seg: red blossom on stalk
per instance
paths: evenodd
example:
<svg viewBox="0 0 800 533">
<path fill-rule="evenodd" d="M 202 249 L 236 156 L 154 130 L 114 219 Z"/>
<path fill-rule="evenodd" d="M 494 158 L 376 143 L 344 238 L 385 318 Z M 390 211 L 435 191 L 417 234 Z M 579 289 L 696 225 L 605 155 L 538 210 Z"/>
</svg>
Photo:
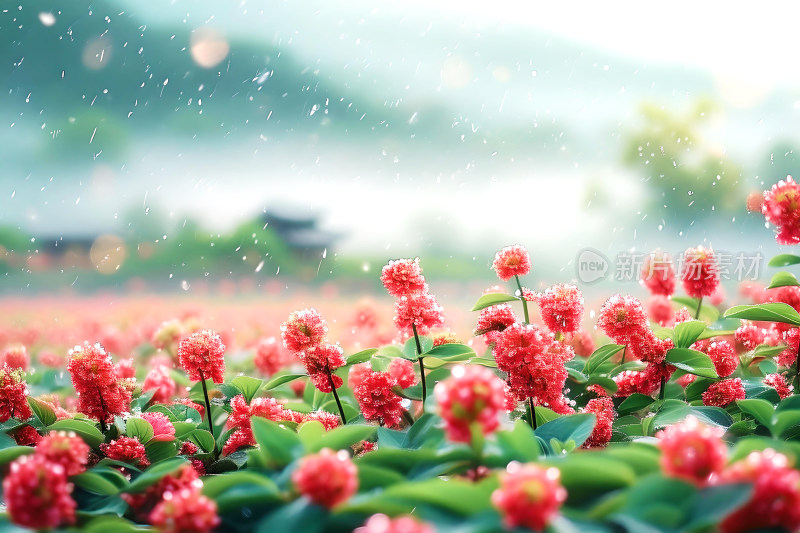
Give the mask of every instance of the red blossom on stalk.
<svg viewBox="0 0 800 533">
<path fill-rule="evenodd" d="M 71 496 L 73 485 L 68 482 L 64 467 L 60 463 L 48 461 L 45 457 L 34 455 L 20 457 L 11 464 L 9 473 L 3 481 L 3 495 L 9 517 L 17 525 L 38 530 L 54 528 L 67 524 L 74 524 L 76 503 Z"/>
<path fill-rule="evenodd" d="M 746 395 L 742 382 L 740 378 L 735 378 L 719 381 L 711 384 L 708 388 L 702 395 L 702 400 L 704 405 L 711 406 L 724 407 L 736 401 L 745 399 Z"/>
<path fill-rule="evenodd" d="M 342 378 L 333 373 L 334 370 L 345 365 L 346 362 L 342 348 L 337 344 L 323 343 L 307 351 L 301 356 L 301 360 L 305 366 L 307 374 L 316 388 L 322 392 L 329 394 L 332 390 L 331 380 L 333 383 L 333 387 L 338 388 L 342 386 L 343 382 Z"/>
<path fill-rule="evenodd" d="M 36 446 L 36 455 L 43 458 L 48 462 L 58 464 L 62 466 L 67 477 L 78 475 L 85 471 L 90 450 L 89 446 L 79 437 L 73 432 L 53 431 L 41 439 Z"/>
<path fill-rule="evenodd" d="M 435 529 L 429 524 L 422 522 L 411 516 L 403 516 L 391 518 L 383 514 L 378 513 L 373 515 L 366 521 L 364 525 L 355 529 L 352 533 L 435 533 Z"/>
<path fill-rule="evenodd" d="M 603 396 L 589 400 L 582 412 L 595 414 L 596 418 L 596 424 L 590 436 L 583 444 L 582 448 L 604 448 L 610 442 L 612 435 L 612 425 L 616 414 L 614 408 L 613 400 L 607 396 Z"/>
<path fill-rule="evenodd" d="M 413 331 L 412 325 L 416 326 L 417 332 L 422 335 L 426 334 L 432 329 L 444 326 L 443 308 L 438 304 L 435 297 L 428 293 L 418 293 L 401 297 L 396 301 L 395 308 L 394 323 L 398 330 L 408 336 L 412 335 Z"/>
<path fill-rule="evenodd" d="M 658 323 L 661 327 L 670 327 L 674 322 L 674 313 L 672 303 L 669 297 L 661 295 L 654 295 L 648 302 L 647 307 L 648 315 L 651 321 Z"/>
<path fill-rule="evenodd" d="M 595 350 L 596 346 L 593 336 L 586 330 L 581 330 L 568 337 L 568 343 L 573 349 L 575 354 L 582 357 L 589 357 Z"/>
<path fill-rule="evenodd" d="M 767 332 L 764 328 L 759 327 L 748 321 L 742 321 L 742 324 L 735 330 L 734 339 L 748 350 L 753 350 L 760 344 L 764 343 Z"/>
<path fill-rule="evenodd" d="M 626 345 L 648 328 L 647 315 L 641 302 L 632 296 L 618 294 L 609 298 L 601 307 L 598 314 L 597 326 L 616 343 Z"/>
<path fill-rule="evenodd" d="M 767 290 L 766 295 L 767 301 L 785 303 L 793 308 L 797 311 L 800 311 L 800 287 L 794 286 L 784 286 Z"/>
<path fill-rule="evenodd" d="M 661 452 L 660 464 L 663 471 L 666 475 L 677 477 L 701 486 L 708 484 L 712 477 L 721 473 L 725 466 L 727 458 L 727 449 L 725 443 L 721 440 L 724 430 L 700 423 L 695 417 L 690 415 L 683 422 L 669 426 L 656 434 Z"/>
<path fill-rule="evenodd" d="M 775 373 L 766 375 L 763 379 L 764 384 L 775 389 L 781 399 L 785 399 L 791 395 L 794 389 L 793 385 L 788 384 L 785 377 L 780 374 Z"/>
<path fill-rule="evenodd" d="M 515 244 L 504 248 L 497 252 L 492 265 L 492 269 L 494 269 L 500 279 L 506 281 L 515 276 L 521 276 L 529 273 L 532 265 L 529 254 L 525 248 L 519 244 Z"/>
<path fill-rule="evenodd" d="M 505 405 L 504 382 L 486 367 L 460 365 L 453 368 L 451 376 L 437 384 L 434 391 L 442 417 L 445 421 L 445 429 L 450 440 L 456 442 L 470 442 L 472 438 L 472 427 L 477 424 L 482 434 L 487 435 L 493 433 L 499 425 L 499 416 Z"/>
<path fill-rule="evenodd" d="M 685 291 L 690 297 L 699 298 L 713 295 L 717 288 L 720 282 L 720 272 L 716 257 L 713 250 L 699 246 L 695 248 L 688 248 L 684 254 L 683 267 L 681 274 L 681 280 Z"/>
<path fill-rule="evenodd" d="M 227 429 L 236 429 L 230 436 L 223 448 L 223 455 L 228 455 L 245 446 L 255 446 L 256 442 L 251 427 L 251 417 L 256 416 L 275 421 L 285 421 L 302 422 L 305 418 L 301 414 L 285 408 L 273 398 L 254 398 L 251 404 L 247 404 L 244 396 L 240 394 L 234 397 L 230 403 L 232 410 L 226 424 Z"/>
<path fill-rule="evenodd" d="M 150 465 L 144 445 L 135 437 L 130 437 L 122 436 L 115 440 L 100 445 L 100 449 L 108 458 L 124 462 L 140 468 L 145 468 Z"/>
<path fill-rule="evenodd" d="M 753 483 L 753 492 L 749 501 L 728 516 L 719 524 L 720 533 L 734 533 L 775 528 L 781 528 L 787 531 L 797 531 L 800 527 L 800 472 L 791 467 L 785 456 L 770 449 L 752 452 L 744 459 L 735 463 L 720 474 L 719 483 Z"/>
<path fill-rule="evenodd" d="M 122 379 L 135 378 L 136 372 L 132 359 L 128 358 L 119 360 L 114 366 L 114 370 L 117 378 Z"/>
<path fill-rule="evenodd" d="M 790 245 L 800 243 L 800 188 L 790 175 L 772 186 L 770 190 L 764 192 L 761 210 L 767 221 L 775 226 L 777 231 L 776 240 L 780 245 Z"/>
<path fill-rule="evenodd" d="M 202 495 L 198 488 L 191 487 L 164 493 L 162 501 L 156 505 L 150 515 L 149 520 L 161 533 L 209 533 L 219 525 L 220 519 L 217 513 L 217 504 L 212 500 Z"/>
<path fill-rule="evenodd" d="M 641 371 L 633 371 L 627 370 L 620 373 L 612 378 L 618 386 L 618 391 L 613 395 L 616 397 L 626 397 L 636 393 L 648 395 L 652 394 L 660 388 L 662 379 L 667 382 L 676 368 L 667 364 L 658 364 L 650 363 Z"/>
<path fill-rule="evenodd" d="M 414 366 L 412 361 L 402 358 L 393 358 L 388 367 L 388 372 L 391 376 L 401 388 L 408 388 L 416 383 L 416 375 L 414 370 Z"/>
<path fill-rule="evenodd" d="M 667 352 L 675 346 L 671 339 L 660 339 L 653 334 L 649 329 L 643 331 L 642 335 L 630 344 L 630 352 L 633 358 L 649 363 L 659 364 L 664 362 Z"/>
<path fill-rule="evenodd" d="M 711 342 L 706 351 L 714 365 L 717 373 L 720 377 L 726 377 L 731 375 L 735 371 L 739 364 L 739 360 L 732 345 L 728 342 L 723 340 Z"/>
<path fill-rule="evenodd" d="M 327 337 L 328 328 L 326 323 L 316 309 L 312 308 L 292 312 L 289 316 L 286 322 L 281 325 L 281 330 L 283 343 L 286 348 L 295 355 L 299 355 L 308 350 L 314 348 L 325 341 Z"/>
<path fill-rule="evenodd" d="M 0 358 L 0 365 L 5 364 L 12 369 L 19 369 L 23 371 L 27 371 L 30 361 L 27 351 L 24 345 L 14 345 L 6 348 Z"/>
<path fill-rule="evenodd" d="M 0 422 L 5 422 L 11 418 L 16 418 L 21 420 L 25 420 L 31 417 L 32 413 L 27 401 L 28 392 L 27 385 L 22 376 L 22 370 L 9 368 L 5 363 L 0 368 Z"/>
<path fill-rule="evenodd" d="M 166 366 L 160 365 L 151 370 L 146 376 L 142 386 L 143 391 L 155 390 L 151 400 L 153 403 L 168 403 L 175 394 L 177 387 L 175 382 L 169 374 L 169 370 Z"/>
<path fill-rule="evenodd" d="M 388 264 L 383 267 L 381 275 L 381 280 L 384 286 L 391 295 L 399 298 L 427 291 L 426 283 L 419 263 L 419 257 L 413 260 L 407 259 L 390 260 Z"/>
<path fill-rule="evenodd" d="M 485 340 L 486 344 L 492 344 L 496 342 L 497 335 L 508 327 L 517 322 L 518 320 L 512 308 L 509 304 L 505 303 L 485 308 L 480 312 L 475 331 L 476 336 L 483 335 Z"/>
<path fill-rule="evenodd" d="M 350 458 L 348 453 L 343 450 L 336 452 L 328 448 L 324 448 L 319 453 L 305 456 L 291 475 L 291 479 L 298 491 L 315 503 L 330 509 L 346 501 L 357 492 L 358 485 L 357 468 Z"/>
<path fill-rule="evenodd" d="M 583 311 L 583 295 L 575 285 L 557 284 L 543 292 L 536 295 L 535 300 L 539 307 L 542 320 L 547 327 L 554 333 L 574 333 L 580 328 Z"/>
<path fill-rule="evenodd" d="M 523 465 L 513 461 L 508 465 L 506 473 L 500 477 L 500 487 L 492 493 L 491 502 L 500 512 L 507 527 L 513 528 L 522 526 L 537 531 L 543 530 L 556 515 L 567 496 L 567 492 L 560 483 L 560 473 L 556 467 L 544 468 L 534 464 Z"/>
<path fill-rule="evenodd" d="M 78 410 L 86 415 L 103 423 L 112 421 L 114 415 L 120 415 L 128 411 L 131 400 L 131 391 L 129 386 L 117 376 L 111 358 L 99 343 L 92 345 L 85 342 L 69 351 L 67 369 L 70 373 L 73 385 L 78 395 Z"/>
<path fill-rule="evenodd" d="M 42 439 L 42 437 L 35 428 L 29 425 L 25 425 L 14 431 L 13 438 L 18 446 L 36 446 Z"/>
<path fill-rule="evenodd" d="M 349 384 L 358 403 L 365 420 L 375 420 L 390 428 L 398 426 L 405 410 L 402 404 L 402 398 L 393 392 L 392 388 L 398 385 L 397 380 L 388 372 L 378 372 L 371 370 L 369 362 L 352 366 L 349 376 Z"/>
<path fill-rule="evenodd" d="M 256 368 L 265 376 L 271 376 L 283 368 L 286 362 L 286 358 L 281 346 L 274 337 L 269 337 L 260 339 L 257 344 L 253 362 Z"/>
<path fill-rule="evenodd" d="M 641 283 L 654 295 L 670 296 L 675 292 L 676 280 L 676 275 L 671 257 L 666 253 L 659 251 L 655 251 L 645 256 L 642 266 L 641 275 Z"/>
<path fill-rule="evenodd" d="M 180 364 L 191 380 L 198 381 L 210 379 L 215 383 L 222 383 L 224 379 L 225 364 L 224 355 L 226 347 L 218 334 L 208 330 L 204 330 L 192 334 L 180 342 L 178 349 L 178 355 Z"/>
</svg>

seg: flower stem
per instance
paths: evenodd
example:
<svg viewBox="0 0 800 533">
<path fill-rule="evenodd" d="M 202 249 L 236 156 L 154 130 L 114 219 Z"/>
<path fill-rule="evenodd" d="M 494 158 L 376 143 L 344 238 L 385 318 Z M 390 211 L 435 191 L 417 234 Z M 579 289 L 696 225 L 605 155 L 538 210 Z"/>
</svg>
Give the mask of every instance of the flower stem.
<svg viewBox="0 0 800 533">
<path fill-rule="evenodd" d="M 519 292 L 519 295 L 521 299 L 523 308 L 524 318 L 524 324 L 530 324 L 529 315 L 527 304 L 527 300 L 524 298 L 522 286 L 518 275 L 514 275 Z"/>
<path fill-rule="evenodd" d="M 800 388 L 800 346 L 798 349 L 798 354 L 796 358 L 795 365 L 794 387 L 793 394 L 798 394 L 798 388 Z"/>
<path fill-rule="evenodd" d="M 660 388 L 659 396 L 659 400 L 664 400 L 665 398 L 665 393 L 666 379 L 665 377 L 661 377 Z"/>
<path fill-rule="evenodd" d="M 703 300 L 703 297 L 701 296 L 698 302 L 697 308 L 694 319 L 699 319 L 700 314 Z"/>
<path fill-rule="evenodd" d="M 207 387 L 205 381 L 206 381 L 202 372 L 203 371 L 199 371 L 206 409 L 206 414 L 208 422 L 209 430 L 212 436 L 216 439 L 213 428 L 211 412 L 211 407 L 208 394 Z M 216 449 L 216 443 L 215 446 Z"/>
<path fill-rule="evenodd" d="M 427 397 L 427 392 L 425 372 L 424 364 L 422 355 L 422 348 L 416 326 L 413 322 L 412 324 L 412 329 L 415 339 L 418 357 L 418 361 L 420 369 L 421 384 L 422 390 L 422 412 L 424 413 L 425 406 L 425 402 Z"/>
<path fill-rule="evenodd" d="M 408 423 L 409 427 L 413 425 L 415 421 L 412 415 L 408 411 L 404 409 L 402 412 L 402 415 L 405 421 Z"/>
<path fill-rule="evenodd" d="M 328 379 L 331 387 L 331 391 L 333 395 L 337 405 L 343 425 L 347 425 L 347 421 L 344 413 L 343 408 L 336 389 L 330 369 L 326 367 Z"/>
<path fill-rule="evenodd" d="M 537 428 L 537 423 L 536 418 L 535 407 L 533 403 L 532 398 L 528 397 L 528 403 L 530 418 L 530 424 L 532 428 L 532 429 L 536 430 Z"/>
<path fill-rule="evenodd" d="M 625 345 L 623 349 L 620 365 L 625 363 L 625 358 L 627 349 L 627 345 Z"/>
</svg>

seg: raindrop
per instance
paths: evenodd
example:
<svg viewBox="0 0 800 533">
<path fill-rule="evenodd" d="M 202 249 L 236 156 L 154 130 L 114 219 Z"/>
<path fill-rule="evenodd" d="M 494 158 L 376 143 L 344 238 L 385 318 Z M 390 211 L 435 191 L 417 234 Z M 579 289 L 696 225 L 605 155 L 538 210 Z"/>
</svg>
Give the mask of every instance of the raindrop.
<svg viewBox="0 0 800 533">
<path fill-rule="evenodd" d="M 181 288 L 185 291 L 187 291 L 190 289 L 190 285 L 187 280 L 182 280 L 181 284 Z"/>
</svg>

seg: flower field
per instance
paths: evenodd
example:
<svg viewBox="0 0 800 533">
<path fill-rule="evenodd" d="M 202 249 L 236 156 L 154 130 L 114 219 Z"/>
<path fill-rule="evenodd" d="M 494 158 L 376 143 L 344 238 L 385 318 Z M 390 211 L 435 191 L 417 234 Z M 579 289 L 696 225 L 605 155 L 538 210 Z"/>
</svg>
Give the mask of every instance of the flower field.
<svg viewBox="0 0 800 533">
<path fill-rule="evenodd" d="M 389 260 L 379 275 L 391 302 L 321 302 L 291 309 L 288 302 L 220 303 L 208 309 L 144 298 L 103 305 L 102 300 L 4 301 L 0 361 L 0 464 L 3 504 L 0 529 L 197 532 L 210 531 L 275 531 L 389 533 L 525 531 L 582 532 L 800 531 L 800 357 L 800 281 L 778 268 L 800 264 L 800 256 L 782 254 L 769 261 L 775 272 L 769 286 L 742 285 L 736 306 L 722 305 L 718 256 L 703 245 L 688 249 L 680 269 L 660 250 L 646 256 L 641 282 L 650 295 L 644 301 L 627 294 L 607 294 L 591 314 L 579 288 L 567 282 L 536 292 L 536 256 L 518 244 L 498 250 L 491 265 L 499 283 L 474 296 L 472 309 L 444 309 L 424 275 L 424 258 Z M 782 245 L 800 243 L 800 187 L 789 177 L 764 193 L 757 204 Z"/>
</svg>

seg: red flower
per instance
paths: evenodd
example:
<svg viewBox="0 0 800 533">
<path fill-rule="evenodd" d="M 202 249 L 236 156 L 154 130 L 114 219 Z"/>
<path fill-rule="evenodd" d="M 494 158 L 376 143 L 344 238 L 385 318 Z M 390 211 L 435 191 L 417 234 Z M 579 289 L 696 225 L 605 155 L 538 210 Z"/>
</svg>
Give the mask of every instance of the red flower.
<svg viewBox="0 0 800 533">
<path fill-rule="evenodd" d="M 332 392 L 331 381 L 333 382 L 333 387 L 337 388 L 341 387 L 343 383 L 342 378 L 333 373 L 334 370 L 345 365 L 346 362 L 344 357 L 342 348 L 337 344 L 322 343 L 311 349 L 308 350 L 301 355 L 301 359 L 312 382 L 316 388 L 322 392 L 328 393 Z"/>
<path fill-rule="evenodd" d="M 583 311 L 583 297 L 579 289 L 572 285 L 558 284 L 535 296 L 539 306 L 544 324 L 553 332 L 566 333 L 574 333 L 580 328 Z"/>
<path fill-rule="evenodd" d="M 28 392 L 26 382 L 22 379 L 22 370 L 9 368 L 5 363 L 0 368 L 0 422 L 5 422 L 11 418 L 16 418 L 24 421 L 33 415 L 27 401 Z"/>
<path fill-rule="evenodd" d="M 400 357 L 392 359 L 388 368 L 388 372 L 391 376 L 401 388 L 408 388 L 416 383 L 416 376 L 412 361 Z"/>
<path fill-rule="evenodd" d="M 43 458 L 52 463 L 61 464 L 67 477 L 77 475 L 85 471 L 90 450 L 89 446 L 79 437 L 73 432 L 53 431 L 40 440 L 36 446 L 36 455 Z"/>
<path fill-rule="evenodd" d="M 419 265 L 419 258 L 413 260 L 407 259 L 390 260 L 388 264 L 383 267 L 381 275 L 381 280 L 384 286 L 392 296 L 399 297 L 407 296 L 427 291 L 426 283 Z"/>
<path fill-rule="evenodd" d="M 714 295 L 720 282 L 720 277 L 719 266 L 716 260 L 713 250 L 699 246 L 696 248 L 690 248 L 685 252 L 683 268 L 681 275 L 682 283 L 685 291 L 690 297 L 697 298 Z"/>
<path fill-rule="evenodd" d="M 149 518 L 150 522 L 162 533 L 208 533 L 215 529 L 220 523 L 220 519 L 217 513 L 217 507 L 214 501 L 202 495 L 196 487 L 179 489 L 174 492 L 165 492 L 162 500 L 152 511 Z"/>
<path fill-rule="evenodd" d="M 537 531 L 543 530 L 554 517 L 567 497 L 566 491 L 560 483 L 560 472 L 554 467 L 545 468 L 532 464 L 523 465 L 513 461 L 507 468 L 507 473 L 500 478 L 500 487 L 493 492 L 491 498 L 492 503 L 500 512 L 503 516 L 505 525 L 510 528 L 522 526 Z"/>
<path fill-rule="evenodd" d="M 435 394 L 442 417 L 445 421 L 445 429 L 450 440 L 456 442 L 468 442 L 472 440 L 471 427 L 477 423 L 483 435 L 491 434 L 496 430 L 499 424 L 498 416 L 505 406 L 504 382 L 489 369 L 484 367 L 459 365 L 454 368 L 450 377 L 438 383 L 435 388 Z"/>
<path fill-rule="evenodd" d="M 582 357 L 589 357 L 594 352 L 596 347 L 595 342 L 591 334 L 586 330 L 580 330 L 568 338 L 568 343 L 573 349 L 575 354 Z"/>
<path fill-rule="evenodd" d="M 339 416 L 325 411 L 316 411 L 303 415 L 302 420 L 303 422 L 314 421 L 318 421 L 322 424 L 326 431 L 329 431 L 339 426 L 340 422 Z"/>
<path fill-rule="evenodd" d="M 723 520 L 719 527 L 721 533 L 736 533 L 777 528 L 787 531 L 797 531 L 800 527 L 800 472 L 790 467 L 786 457 L 770 449 L 759 452 L 752 452 L 744 459 L 735 463 L 720 475 L 719 484 L 748 482 L 753 484 L 753 492 L 750 500 Z"/>
<path fill-rule="evenodd" d="M 205 416 L 205 406 L 194 402 L 186 398 L 180 398 L 171 403 L 174 405 L 184 405 L 191 408 L 195 409 L 199 414 L 202 420 Z"/>
<path fill-rule="evenodd" d="M 4 363 L 11 369 L 19 369 L 23 371 L 27 371 L 30 361 L 26 349 L 24 345 L 16 345 L 7 347 L 0 358 L 0 366 Z"/>
<path fill-rule="evenodd" d="M 764 328 L 757 327 L 748 321 L 743 321 L 740 327 L 736 329 L 734 336 L 735 340 L 743 345 L 748 350 L 752 350 L 765 341 L 766 331 Z"/>
<path fill-rule="evenodd" d="M 352 366 L 349 376 L 349 384 L 358 403 L 365 420 L 375 420 L 390 428 L 399 425 L 405 410 L 402 406 L 402 399 L 392 391 L 392 387 L 397 385 L 396 379 L 388 372 L 376 372 L 371 370 L 369 362 Z"/>
<path fill-rule="evenodd" d="M 353 533 L 435 533 L 434 528 L 430 525 L 420 521 L 410 516 L 401 516 L 393 519 L 383 514 L 378 513 L 371 516 L 364 525 L 354 530 Z"/>
<path fill-rule="evenodd" d="M 193 442 L 189 441 L 184 441 L 181 445 L 178 455 L 182 455 L 189 456 L 196 454 L 198 451 L 198 447 Z"/>
<path fill-rule="evenodd" d="M 133 509 L 137 517 L 144 521 L 150 514 L 155 506 L 163 499 L 163 495 L 167 492 L 175 493 L 185 489 L 195 490 L 200 488 L 202 484 L 199 480 L 199 476 L 195 469 L 190 465 L 186 464 L 181 466 L 176 470 L 166 475 L 154 484 L 146 488 L 143 492 L 130 494 L 125 493 L 121 494 L 122 499 Z"/>
<path fill-rule="evenodd" d="M 99 343 L 92 345 L 86 342 L 69 351 L 67 369 L 70 373 L 73 385 L 78 395 L 78 410 L 90 417 L 102 422 L 110 422 L 115 415 L 120 415 L 128 411 L 131 400 L 131 390 L 116 374 L 111 358 Z"/>
<path fill-rule="evenodd" d="M 670 327 L 674 322 L 674 313 L 672 304 L 670 298 L 662 295 L 654 295 L 649 301 L 647 305 L 649 319 L 663 327 Z"/>
<path fill-rule="evenodd" d="M 788 304 L 797 311 L 800 311 L 800 287 L 794 286 L 785 286 L 766 290 L 766 299 L 771 302 L 780 302 Z"/>
<path fill-rule="evenodd" d="M 786 180 L 782 180 L 777 183 L 768 191 L 764 191 L 764 198 L 761 210 L 768 222 L 776 226 L 777 232 L 776 239 L 778 244 L 787 245 L 800 243 L 800 187 L 791 176 L 787 176 Z"/>
<path fill-rule="evenodd" d="M 140 468 L 145 468 L 150 465 L 144 445 L 135 437 L 128 437 L 122 436 L 115 440 L 100 445 L 100 449 L 105 455 L 111 459 L 125 462 Z"/>
<path fill-rule="evenodd" d="M 20 446 L 36 446 L 42 439 L 42 437 L 35 428 L 29 425 L 24 425 L 16 430 L 13 435 L 16 444 Z"/>
<path fill-rule="evenodd" d="M 286 362 L 286 358 L 282 350 L 282 346 L 278 343 L 274 337 L 260 339 L 256 347 L 256 352 L 254 356 L 254 365 L 262 374 L 269 377 L 282 369 Z"/>
<path fill-rule="evenodd" d="M 281 327 L 282 337 L 284 346 L 291 352 L 298 355 L 308 350 L 315 348 L 326 340 L 328 329 L 327 325 L 318 312 L 312 308 L 292 312 L 286 321 Z"/>
<path fill-rule="evenodd" d="M 610 442 L 612 435 L 612 426 L 615 415 L 613 400 L 607 396 L 603 396 L 589 400 L 582 412 L 587 413 L 594 413 L 596 416 L 596 424 L 590 436 L 583 444 L 582 448 L 603 448 Z"/>
<path fill-rule="evenodd" d="M 690 415 L 682 423 L 671 425 L 656 434 L 662 452 L 660 461 L 663 472 L 669 476 L 678 477 L 701 486 L 707 484 L 713 475 L 720 474 L 726 465 L 727 449 L 725 444 L 721 439 L 724 429 L 703 425 L 695 417 Z"/>
<path fill-rule="evenodd" d="M 175 428 L 169 418 L 165 414 L 158 412 L 146 412 L 140 416 L 149 423 L 150 423 L 154 431 L 154 436 L 151 438 L 155 441 L 163 441 L 167 442 L 175 440 Z"/>
<path fill-rule="evenodd" d="M 291 476 L 292 481 L 300 493 L 308 498 L 313 502 L 329 509 L 348 500 L 357 491 L 358 485 L 357 469 L 346 451 L 342 450 L 337 453 L 325 447 L 319 453 L 305 456 Z"/>
<path fill-rule="evenodd" d="M 745 399 L 746 395 L 742 382 L 740 378 L 736 378 L 719 381 L 711 384 L 708 388 L 702 395 L 703 405 L 712 406 L 724 407 L 735 401 Z"/>
<path fill-rule="evenodd" d="M 76 503 L 71 497 L 72 484 L 68 483 L 64 468 L 61 464 L 51 462 L 42 456 L 22 456 L 11 464 L 9 473 L 3 481 L 3 495 L 7 511 L 12 522 L 21 526 L 37 530 L 54 528 L 64 524 L 74 524 Z"/>
<path fill-rule="evenodd" d="M 665 253 L 660 251 L 656 251 L 645 256 L 642 266 L 641 275 L 641 283 L 654 295 L 670 296 L 675 292 L 676 280 L 676 275 L 671 257 Z"/>
<path fill-rule="evenodd" d="M 146 376 L 142 386 L 143 391 L 155 390 L 151 400 L 153 403 L 168 403 L 172 397 L 176 392 L 176 386 L 175 382 L 170 375 L 167 367 L 160 365 L 151 370 Z"/>
<path fill-rule="evenodd" d="M 412 324 L 416 326 L 417 332 L 422 335 L 427 334 L 430 329 L 444 326 L 443 308 L 437 302 L 434 296 L 427 293 L 419 293 L 411 295 L 405 296 L 398 299 L 395 305 L 395 309 L 394 322 L 398 330 L 409 336 L 412 334 Z"/>
<path fill-rule="evenodd" d="M 709 346 L 706 352 L 711 359 L 715 367 L 717 374 L 721 377 L 726 377 L 733 374 L 739 364 L 739 360 L 732 345 L 725 340 L 712 342 Z"/>
<path fill-rule="evenodd" d="M 672 339 L 660 339 L 653 334 L 650 329 L 645 329 L 640 337 L 632 338 L 629 346 L 632 357 L 641 360 L 645 362 L 659 364 L 665 360 L 667 352 L 674 347 Z"/>
<path fill-rule="evenodd" d="M 457 335 L 451 331 L 443 331 L 445 332 L 440 332 L 434 335 L 432 341 L 434 347 L 440 346 L 446 344 L 450 344 L 461 343 L 461 341 Z"/>
<path fill-rule="evenodd" d="M 210 379 L 215 383 L 222 383 L 224 379 L 225 362 L 224 357 L 225 346 L 222 342 L 219 335 L 211 331 L 206 330 L 191 334 L 180 342 L 178 350 L 179 361 L 181 366 L 187 373 L 190 379 L 196 381 Z"/>
<path fill-rule="evenodd" d="M 255 446 L 256 442 L 251 429 L 251 417 L 256 416 L 275 421 L 285 420 L 299 422 L 303 421 L 303 416 L 290 410 L 286 409 L 273 398 L 254 398 L 249 406 L 246 402 L 243 395 L 237 395 L 230 402 L 232 410 L 225 426 L 229 429 L 237 429 L 231 435 L 223 448 L 223 455 L 227 455 L 244 446 Z"/>
<path fill-rule="evenodd" d="M 508 384 L 518 400 L 532 399 L 536 405 L 544 405 L 553 408 L 562 403 L 562 393 L 567 376 L 567 372 L 564 364 L 573 354 L 571 348 L 555 341 L 552 333 L 543 331 L 534 325 L 523 325 L 518 323 L 507 328 L 498 336 L 494 354 L 498 365 L 498 369 L 508 374 Z"/>
<path fill-rule="evenodd" d="M 661 380 L 668 381 L 675 369 L 673 366 L 666 364 L 657 364 L 651 363 L 646 366 L 644 370 L 640 371 L 624 371 L 612 378 L 619 387 L 614 397 L 627 397 L 634 393 L 649 395 L 660 389 Z"/>
<path fill-rule="evenodd" d="M 500 304 L 483 309 L 480 312 L 475 331 L 476 336 L 484 335 L 486 344 L 492 344 L 496 342 L 498 334 L 513 324 L 515 324 L 518 320 L 509 304 Z"/>
<path fill-rule="evenodd" d="M 648 329 L 647 315 L 641 302 L 632 296 L 623 296 L 618 294 L 608 299 L 601 307 L 598 317 L 597 326 L 616 343 L 627 345 L 636 337 L 642 335 L 644 330 Z"/>
<path fill-rule="evenodd" d="M 499 278 L 505 282 L 515 276 L 519 276 L 529 274 L 531 267 L 531 261 L 528 253 L 526 249 L 520 245 L 516 244 L 504 248 L 497 253 L 493 262 L 492 267 L 496 272 Z"/>
<path fill-rule="evenodd" d="M 785 377 L 780 374 L 774 373 L 776 374 L 769 374 L 764 377 L 763 382 L 766 385 L 775 388 L 780 398 L 784 399 L 791 395 L 794 389 L 793 386 L 788 384 Z"/>
<path fill-rule="evenodd" d="M 118 379 L 135 378 L 136 373 L 135 369 L 133 365 L 133 360 L 129 358 L 119 360 L 114 367 L 115 373 Z"/>
</svg>

